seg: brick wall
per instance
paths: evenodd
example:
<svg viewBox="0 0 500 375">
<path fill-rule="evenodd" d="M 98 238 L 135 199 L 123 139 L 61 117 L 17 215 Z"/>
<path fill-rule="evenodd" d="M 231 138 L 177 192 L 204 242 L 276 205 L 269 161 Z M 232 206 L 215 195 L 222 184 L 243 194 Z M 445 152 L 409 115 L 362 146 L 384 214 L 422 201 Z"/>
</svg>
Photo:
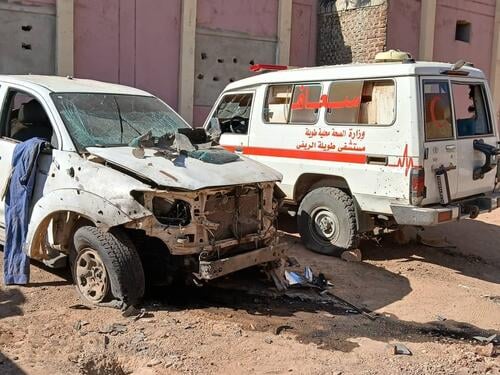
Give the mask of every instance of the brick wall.
<svg viewBox="0 0 500 375">
<path fill-rule="evenodd" d="M 318 31 L 317 64 L 321 65 L 342 64 L 353 62 L 368 62 L 373 60 L 376 53 L 385 50 L 387 29 L 387 1 L 377 1 L 375 6 L 372 2 L 358 0 L 360 5 L 350 8 L 330 7 L 320 9 L 318 23 Z"/>
</svg>

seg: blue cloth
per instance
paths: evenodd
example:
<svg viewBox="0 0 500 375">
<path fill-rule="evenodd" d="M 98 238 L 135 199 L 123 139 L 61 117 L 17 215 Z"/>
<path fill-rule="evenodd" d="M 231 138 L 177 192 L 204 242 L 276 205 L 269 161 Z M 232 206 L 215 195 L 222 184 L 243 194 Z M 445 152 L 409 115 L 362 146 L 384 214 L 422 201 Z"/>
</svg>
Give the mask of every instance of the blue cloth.
<svg viewBox="0 0 500 375">
<path fill-rule="evenodd" d="M 6 239 L 4 249 L 4 282 L 6 285 L 11 284 L 27 284 L 29 280 L 29 259 L 23 249 L 26 239 L 29 223 L 30 207 L 30 203 L 34 189 L 38 158 L 45 142 L 45 140 L 38 138 L 32 138 L 15 146 L 12 162 L 13 171 L 8 191 L 5 200 Z"/>
</svg>

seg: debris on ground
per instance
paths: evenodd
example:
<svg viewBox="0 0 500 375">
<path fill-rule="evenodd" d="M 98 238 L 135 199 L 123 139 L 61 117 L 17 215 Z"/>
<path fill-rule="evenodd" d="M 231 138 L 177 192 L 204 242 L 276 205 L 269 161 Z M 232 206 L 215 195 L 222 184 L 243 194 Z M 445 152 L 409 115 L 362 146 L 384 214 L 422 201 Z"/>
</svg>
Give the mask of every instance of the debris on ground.
<svg viewBox="0 0 500 375">
<path fill-rule="evenodd" d="M 486 295 L 482 295 L 481 297 L 486 299 L 492 301 L 493 303 L 500 304 L 500 296 Z"/>
<path fill-rule="evenodd" d="M 272 338 L 268 337 L 267 336 L 264 340 L 264 342 L 268 344 L 272 344 L 273 342 Z"/>
<path fill-rule="evenodd" d="M 282 331 L 289 330 L 293 329 L 293 327 L 289 325 L 281 325 L 277 327 L 276 327 L 274 331 L 275 335 L 280 335 Z"/>
<path fill-rule="evenodd" d="M 92 308 L 86 305 L 80 304 L 77 304 L 69 306 L 69 309 L 82 310 L 92 310 Z"/>
<path fill-rule="evenodd" d="M 437 321 L 443 322 L 447 320 L 447 318 L 443 316 L 439 315 L 437 315 L 436 318 Z"/>
<path fill-rule="evenodd" d="M 116 335 L 118 334 L 127 332 L 127 326 L 124 324 L 118 323 L 114 323 L 104 328 L 99 330 L 99 333 L 104 334 Z"/>
<path fill-rule="evenodd" d="M 411 356 L 412 354 L 412 353 L 408 348 L 407 346 L 401 343 L 397 343 L 393 345 L 393 354 L 396 355 L 406 355 Z"/>
<path fill-rule="evenodd" d="M 474 336 L 473 339 L 482 343 L 486 344 L 495 343 L 499 343 L 500 341 L 497 334 L 494 334 L 488 337 L 480 336 Z"/>
<path fill-rule="evenodd" d="M 73 327 L 74 329 L 78 331 L 82 329 L 81 328 L 91 323 L 88 322 L 83 320 L 79 320 L 77 321 L 76 321 Z"/>
<path fill-rule="evenodd" d="M 341 255 L 341 259 L 348 262 L 361 262 L 362 260 L 362 253 L 360 249 L 353 249 L 355 250 L 350 250 L 344 251 Z"/>
<path fill-rule="evenodd" d="M 285 270 L 285 278 L 290 286 L 299 286 L 320 288 L 323 289 L 329 285 L 324 274 L 320 273 L 316 277 L 313 273 L 312 269 L 309 267 L 305 267 L 303 275 L 297 272 Z"/>
</svg>

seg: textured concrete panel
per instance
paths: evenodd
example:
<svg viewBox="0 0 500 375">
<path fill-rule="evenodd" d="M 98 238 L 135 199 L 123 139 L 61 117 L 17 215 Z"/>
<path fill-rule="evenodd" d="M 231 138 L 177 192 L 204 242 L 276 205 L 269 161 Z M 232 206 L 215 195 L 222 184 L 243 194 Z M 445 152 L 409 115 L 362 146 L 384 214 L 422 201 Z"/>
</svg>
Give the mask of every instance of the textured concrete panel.
<svg viewBox="0 0 500 375">
<path fill-rule="evenodd" d="M 7 9 L 0 9 L 0 59 L 0 73 L 5 74 L 25 74 L 29 73 L 38 74 L 55 74 L 55 26 L 56 22 L 55 13 L 55 8 L 53 14 L 49 14 L 38 11 L 31 11 L 29 6 L 19 7 L 15 10 Z"/>
<path fill-rule="evenodd" d="M 214 30 L 228 31 L 244 33 L 254 36 L 277 37 L 278 0 L 198 0 L 197 21 L 198 27 L 207 28 Z"/>
<path fill-rule="evenodd" d="M 228 83 L 256 74 L 249 71 L 250 64 L 257 63 L 274 64 L 276 57 L 276 41 L 269 39 L 256 39 L 244 35 L 222 34 L 216 34 L 198 29 L 196 37 L 195 64 L 195 106 L 212 106 L 220 93 Z"/>
</svg>

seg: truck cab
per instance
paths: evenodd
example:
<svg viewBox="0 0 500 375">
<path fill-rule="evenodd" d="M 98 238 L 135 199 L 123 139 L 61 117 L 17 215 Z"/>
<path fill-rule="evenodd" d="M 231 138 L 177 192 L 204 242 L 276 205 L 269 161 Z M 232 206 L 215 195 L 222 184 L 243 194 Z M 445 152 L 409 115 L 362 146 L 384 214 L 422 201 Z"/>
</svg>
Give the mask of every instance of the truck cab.
<svg viewBox="0 0 500 375">
<path fill-rule="evenodd" d="M 408 56 L 396 61 L 291 69 L 264 73 L 229 84 L 219 97 L 206 121 L 205 128 L 220 127 L 220 143 L 231 151 L 248 156 L 278 170 L 284 175 L 281 185 L 288 203 L 295 206 L 300 234 L 307 247 L 318 252 L 335 255 L 357 246 L 360 234 L 378 227 L 396 229 L 406 225 L 426 227 L 475 216 L 498 208 L 500 195 L 494 190 L 498 180 L 498 132 L 488 83 L 482 71 L 465 62 L 454 64 L 430 62 L 416 62 Z"/>
</svg>

